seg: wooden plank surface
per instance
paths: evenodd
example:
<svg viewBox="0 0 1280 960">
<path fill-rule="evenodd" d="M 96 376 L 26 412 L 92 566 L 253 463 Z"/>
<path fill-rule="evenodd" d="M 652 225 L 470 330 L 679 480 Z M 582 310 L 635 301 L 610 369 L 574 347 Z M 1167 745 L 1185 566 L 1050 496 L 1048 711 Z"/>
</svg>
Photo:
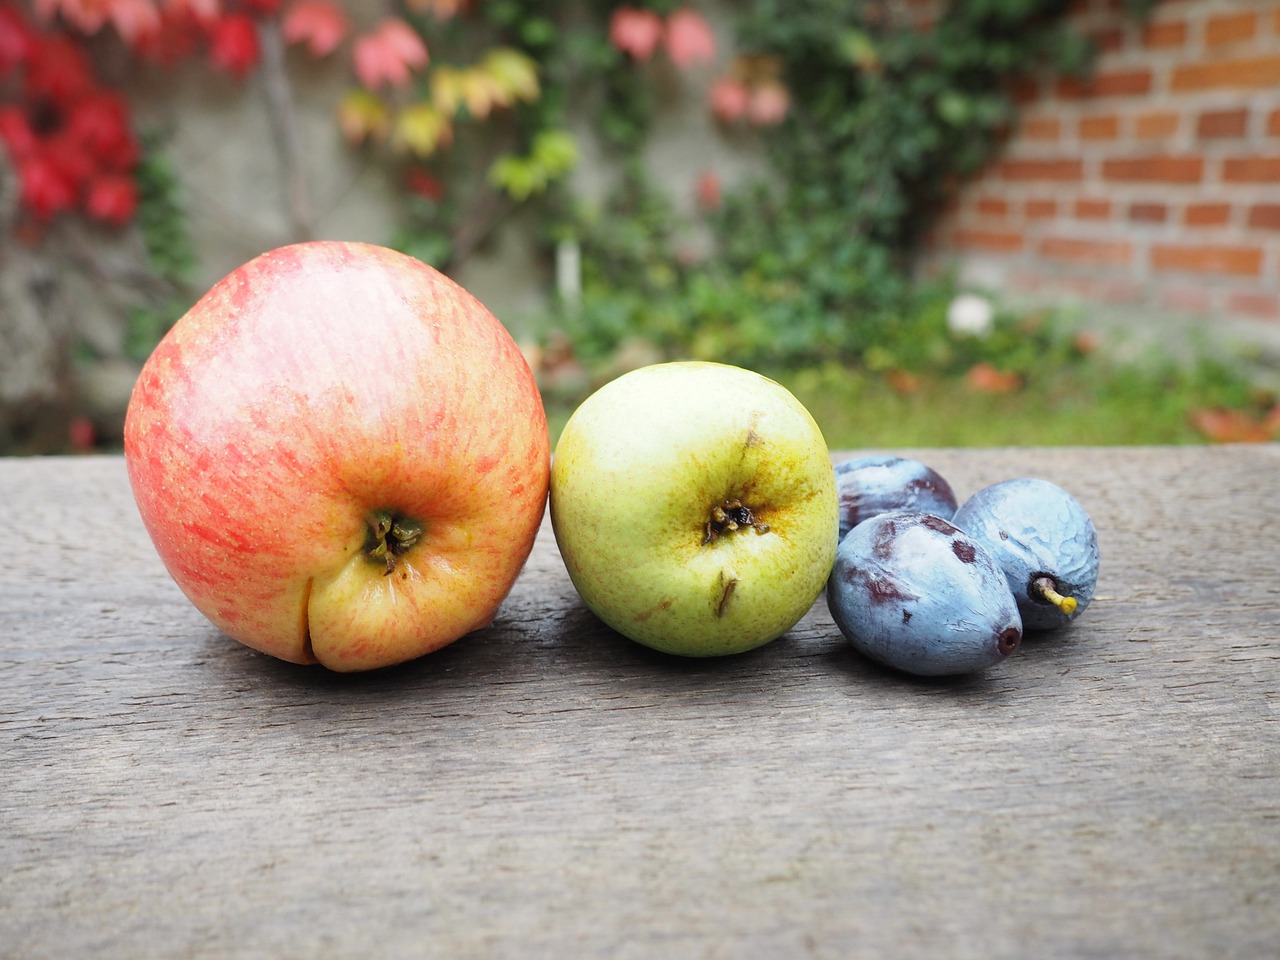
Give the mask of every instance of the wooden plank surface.
<svg viewBox="0 0 1280 960">
<path fill-rule="evenodd" d="M 1101 957 L 1276 957 L 1280 940 L 1280 573 L 1276 497 L 1280 450 L 1275 447 L 917 451 L 963 495 L 1010 475 L 1040 475 L 1068 487 L 1096 518 L 1104 557 L 1097 601 L 1071 630 L 1027 642 L 1015 657 L 978 679 L 922 683 L 863 662 L 838 635 L 821 600 L 793 632 L 761 650 L 725 661 L 689 662 L 652 654 L 605 631 L 576 598 L 547 529 L 494 627 L 406 667 L 351 678 L 271 661 L 217 634 L 169 582 L 140 526 L 119 458 L 0 461 L 0 948 L 3 957 Z"/>
</svg>

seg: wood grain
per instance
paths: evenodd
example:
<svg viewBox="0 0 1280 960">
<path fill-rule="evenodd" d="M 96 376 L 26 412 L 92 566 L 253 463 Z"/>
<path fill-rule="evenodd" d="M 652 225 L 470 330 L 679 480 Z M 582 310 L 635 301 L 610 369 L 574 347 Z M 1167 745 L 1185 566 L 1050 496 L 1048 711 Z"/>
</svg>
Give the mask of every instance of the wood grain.
<svg viewBox="0 0 1280 960">
<path fill-rule="evenodd" d="M 1009 475 L 1041 475 L 1072 490 L 1097 521 L 1104 558 L 1098 599 L 1073 628 L 1027 641 L 1015 657 L 978 679 L 921 682 L 861 661 L 835 630 L 822 600 L 790 635 L 753 653 L 709 663 L 655 655 L 608 632 L 578 602 L 547 529 L 493 627 L 405 667 L 353 677 L 271 661 L 217 634 L 169 581 L 139 524 L 120 458 L 0 460 L 0 748 L 0 957 L 119 957 L 1210 957 L 1276 957 L 1280 928 L 1280 557 L 1275 540 L 1280 447 L 913 451 L 949 478 L 961 497 Z"/>
</svg>

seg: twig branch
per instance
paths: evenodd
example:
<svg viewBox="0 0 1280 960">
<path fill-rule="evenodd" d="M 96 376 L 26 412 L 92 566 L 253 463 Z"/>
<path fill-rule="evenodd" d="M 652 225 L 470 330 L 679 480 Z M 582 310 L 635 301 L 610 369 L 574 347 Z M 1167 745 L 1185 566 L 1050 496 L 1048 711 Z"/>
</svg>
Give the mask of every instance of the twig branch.
<svg viewBox="0 0 1280 960">
<path fill-rule="evenodd" d="M 258 33 L 262 55 L 262 77 L 272 129 L 281 163 L 287 211 L 294 239 L 310 240 L 314 234 L 314 225 L 307 187 L 303 152 L 291 87 L 285 64 L 285 47 L 278 20 L 264 18 L 259 21 Z"/>
</svg>

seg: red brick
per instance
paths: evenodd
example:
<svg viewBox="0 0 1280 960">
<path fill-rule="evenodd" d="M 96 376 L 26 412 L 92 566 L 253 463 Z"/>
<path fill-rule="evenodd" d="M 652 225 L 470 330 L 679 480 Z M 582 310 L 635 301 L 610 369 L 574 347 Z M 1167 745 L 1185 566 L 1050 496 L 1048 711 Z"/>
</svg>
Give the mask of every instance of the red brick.
<svg viewBox="0 0 1280 960">
<path fill-rule="evenodd" d="M 1224 138 L 1244 136 L 1247 131 L 1249 112 L 1246 108 L 1203 112 L 1197 120 L 1196 133 L 1199 138 Z"/>
<path fill-rule="evenodd" d="M 1137 182 L 1198 183 L 1203 178 L 1204 162 L 1202 157 L 1192 156 L 1153 155 L 1144 157 L 1120 158 L 1103 161 L 1103 179 L 1115 181 Z"/>
<path fill-rule="evenodd" d="M 951 239 L 954 246 L 963 249 L 1008 253 L 1020 251 L 1023 245 L 1023 236 L 1019 232 L 970 229 L 962 229 L 954 231 Z"/>
<path fill-rule="evenodd" d="M 1229 296 L 1227 306 L 1228 311 L 1235 314 L 1264 319 L 1273 319 L 1280 318 L 1280 295 L 1261 292 L 1238 291 Z"/>
<path fill-rule="evenodd" d="M 1098 73 L 1086 79 L 1064 78 L 1058 81 L 1055 89 L 1059 97 L 1071 99 L 1090 97 L 1138 95 L 1148 93 L 1152 86 L 1152 72 L 1148 69 L 1142 68 Z"/>
<path fill-rule="evenodd" d="M 1120 27 L 1108 26 L 1091 32 L 1090 38 L 1099 52 L 1113 52 L 1122 48 L 1124 44 L 1124 32 Z"/>
<path fill-rule="evenodd" d="M 1105 219 L 1110 216 L 1111 204 L 1108 200 L 1098 199 L 1081 198 L 1076 201 L 1074 208 L 1075 216 L 1082 219 Z"/>
<path fill-rule="evenodd" d="M 1025 105 L 1036 101 L 1041 96 L 1041 84 L 1036 78 L 1024 76 L 1010 82 L 1008 89 L 1012 98 L 1018 105 Z"/>
<path fill-rule="evenodd" d="M 1169 285 L 1162 288 L 1160 296 L 1161 306 L 1171 310 L 1189 313 L 1210 313 L 1213 305 L 1210 292 L 1202 286 L 1179 286 Z"/>
<path fill-rule="evenodd" d="M 1250 156 L 1226 158 L 1223 164 L 1223 179 L 1228 182 L 1243 183 L 1280 182 L 1280 155 L 1275 156 Z"/>
<path fill-rule="evenodd" d="M 1057 211 L 1057 204 L 1055 200 L 1036 199 L 1026 201 L 1024 208 L 1025 217 L 1039 219 L 1055 217 Z"/>
<path fill-rule="evenodd" d="M 1160 139 L 1172 137 L 1176 134 L 1179 124 L 1180 117 L 1176 112 L 1168 111 L 1160 111 L 1141 114 L 1137 117 L 1135 124 L 1135 135 L 1141 139 Z"/>
<path fill-rule="evenodd" d="M 990 217 L 1003 217 L 1007 215 L 1009 207 L 1008 202 L 1002 198 L 996 197 L 980 197 L 976 204 L 976 208 L 979 214 Z"/>
<path fill-rule="evenodd" d="M 1251 206 L 1248 215 L 1248 226 L 1257 229 L 1280 230 L 1280 204 L 1270 203 L 1261 203 Z"/>
<path fill-rule="evenodd" d="M 1202 227 L 1226 225 L 1229 221 L 1231 209 L 1230 205 L 1225 203 L 1196 203 L 1188 205 L 1184 213 L 1183 223 L 1188 226 Z"/>
<path fill-rule="evenodd" d="M 1141 301 L 1145 292 L 1143 285 L 1138 281 L 1123 279 L 1114 279 L 1101 284 L 1098 289 L 1100 298 L 1109 303 L 1135 303 Z"/>
<path fill-rule="evenodd" d="M 1210 46 L 1249 40 L 1255 36 L 1258 28 L 1258 17 L 1256 12 L 1249 11 L 1209 17 L 1205 27 L 1205 42 Z"/>
<path fill-rule="evenodd" d="M 1136 222 L 1151 223 L 1163 223 L 1167 218 L 1168 212 L 1167 205 L 1160 203 L 1143 202 L 1131 204 L 1129 208 L 1129 219 Z"/>
<path fill-rule="evenodd" d="M 1152 269 L 1163 272 L 1185 272 L 1251 276 L 1260 275 L 1264 254 L 1260 247 L 1223 245 L 1182 245 L 1158 244 L 1153 246 L 1151 253 Z"/>
<path fill-rule="evenodd" d="M 1174 69 L 1171 80 L 1171 89 L 1178 93 L 1218 89 L 1268 89 L 1280 84 L 1280 54 L 1227 60 L 1216 60 L 1180 65 Z"/>
<path fill-rule="evenodd" d="M 1109 114 L 1082 118 L 1079 125 L 1079 134 L 1082 139 L 1089 140 L 1105 140 L 1116 139 L 1119 134 L 1119 118 L 1114 114 Z"/>
<path fill-rule="evenodd" d="M 1061 237 L 1046 237 L 1040 242 L 1039 251 L 1042 256 L 1052 259 L 1095 265 L 1125 265 L 1132 260 L 1133 247 L 1128 241 L 1099 241 Z"/>
<path fill-rule="evenodd" d="M 1180 47 L 1185 43 L 1188 31 L 1186 22 L 1181 20 L 1148 23 L 1144 29 L 1142 41 L 1143 45 L 1150 48 L 1163 48 Z"/>
<path fill-rule="evenodd" d="M 1022 137 L 1033 140 L 1044 140 L 1053 141 L 1059 138 L 1061 131 L 1061 122 L 1056 118 L 1031 118 L 1024 120 L 1021 124 L 1019 132 Z"/>
<path fill-rule="evenodd" d="M 1083 160 L 1076 158 L 1055 158 L 1053 159 L 1038 159 L 1006 160 L 1000 163 L 998 169 L 1004 178 L 1010 180 L 1036 180 L 1073 181 L 1083 179 Z"/>
<path fill-rule="evenodd" d="M 1280 109 L 1276 109 L 1271 112 L 1268 118 L 1267 131 L 1269 135 L 1276 136 L 1280 136 Z"/>
</svg>

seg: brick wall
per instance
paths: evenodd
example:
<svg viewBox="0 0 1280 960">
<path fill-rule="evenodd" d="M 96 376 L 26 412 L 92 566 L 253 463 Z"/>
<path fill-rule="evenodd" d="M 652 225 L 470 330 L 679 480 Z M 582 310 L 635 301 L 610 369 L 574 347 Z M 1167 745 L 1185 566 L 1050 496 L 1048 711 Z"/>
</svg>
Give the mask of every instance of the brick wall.
<svg viewBox="0 0 1280 960">
<path fill-rule="evenodd" d="M 1023 117 L 1000 158 L 966 188 L 935 231 L 931 262 L 958 262 L 965 280 L 1043 301 L 1068 299 L 1123 308 L 1177 313 L 1271 328 L 1280 324 L 1280 3 L 1206 0 L 1163 0 L 1142 25 L 1127 19 L 1116 0 L 1076 0 L 1074 16 L 1081 28 L 1098 39 L 1102 51 L 1090 84 L 1046 76 L 1020 90 Z"/>
</svg>

